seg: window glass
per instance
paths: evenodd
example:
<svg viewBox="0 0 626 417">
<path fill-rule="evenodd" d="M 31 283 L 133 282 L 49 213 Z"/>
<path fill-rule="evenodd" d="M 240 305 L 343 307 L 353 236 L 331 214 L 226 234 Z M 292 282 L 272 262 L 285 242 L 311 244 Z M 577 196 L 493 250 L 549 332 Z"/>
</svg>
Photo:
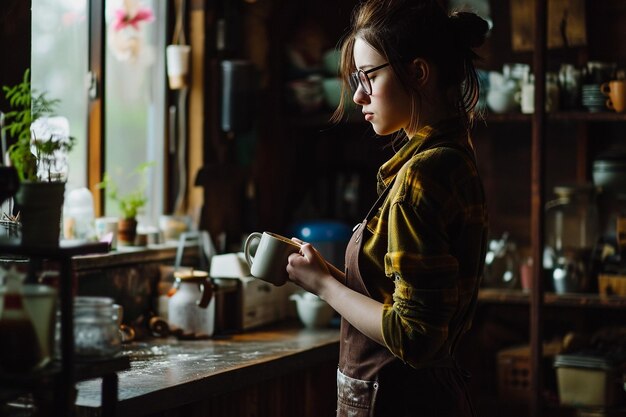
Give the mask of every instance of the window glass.
<svg viewBox="0 0 626 417">
<path fill-rule="evenodd" d="M 105 33 L 89 33 L 89 0 L 32 0 L 32 65 L 31 76 L 33 88 L 48 93 L 50 97 L 60 99 L 57 114 L 68 118 L 71 135 L 77 138 L 76 146 L 69 156 L 68 189 L 86 186 L 88 153 L 88 100 L 87 81 L 89 41 L 102 37 L 105 41 L 105 65 L 103 79 L 105 90 L 102 95 L 105 110 L 103 149 L 93 149 L 89 152 L 103 152 L 104 168 L 120 186 L 120 195 L 130 192 L 135 185 L 123 178 L 143 162 L 153 161 L 152 168 L 148 171 L 146 191 L 148 203 L 139 219 L 141 223 L 155 225 L 159 214 L 163 212 L 165 117 L 166 95 L 165 66 L 166 2 L 158 0 L 105 0 Z M 115 203 L 107 200 L 105 204 L 105 215 L 120 215 Z"/>
<path fill-rule="evenodd" d="M 132 192 L 138 183 L 123 179 L 140 164 L 146 162 L 155 163 L 147 172 L 147 186 L 148 204 L 139 219 L 142 224 L 156 226 L 158 214 L 163 213 L 163 175 L 165 116 L 165 65 L 164 60 L 165 42 L 166 2 L 158 0 L 107 0 L 105 4 L 106 31 L 105 74 L 105 170 L 119 186 L 120 195 Z M 115 203 L 106 200 L 105 209 L 106 215 L 120 215 Z"/>
<path fill-rule="evenodd" d="M 32 88 L 42 92 L 47 92 L 50 98 L 55 98 L 60 100 L 57 110 L 58 115 L 63 116 L 69 121 L 70 134 L 77 139 L 76 144 L 69 156 L 68 188 L 86 186 L 87 136 L 87 93 L 83 83 L 88 67 L 88 35 L 87 0 L 32 0 L 32 37 L 31 74 Z"/>
</svg>

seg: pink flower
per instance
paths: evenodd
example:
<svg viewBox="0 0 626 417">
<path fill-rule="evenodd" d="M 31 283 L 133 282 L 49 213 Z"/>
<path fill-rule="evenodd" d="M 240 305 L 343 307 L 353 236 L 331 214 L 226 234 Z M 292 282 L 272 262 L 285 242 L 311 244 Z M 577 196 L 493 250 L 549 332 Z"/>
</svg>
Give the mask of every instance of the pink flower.
<svg viewBox="0 0 626 417">
<path fill-rule="evenodd" d="M 135 30 L 139 30 L 139 23 L 143 21 L 144 22 L 152 22 L 154 19 L 154 15 L 151 9 L 147 7 L 140 7 L 137 11 L 137 13 L 133 16 L 128 15 L 126 10 L 122 8 L 115 11 L 115 17 L 112 26 L 115 31 L 118 31 L 128 26 L 132 26 Z"/>
</svg>

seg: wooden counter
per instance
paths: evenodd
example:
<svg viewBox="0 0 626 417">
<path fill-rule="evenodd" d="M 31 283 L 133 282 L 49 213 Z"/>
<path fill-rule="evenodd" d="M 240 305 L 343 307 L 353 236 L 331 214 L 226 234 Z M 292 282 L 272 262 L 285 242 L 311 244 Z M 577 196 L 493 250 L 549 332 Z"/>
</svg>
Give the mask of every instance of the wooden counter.
<svg viewBox="0 0 626 417">
<path fill-rule="evenodd" d="M 286 416 L 330 416 L 334 414 L 336 397 L 336 370 L 338 355 L 339 333 L 337 329 L 305 330 L 296 322 L 275 327 L 202 341 L 179 341 L 175 339 L 158 339 L 149 343 L 137 343 L 125 346 L 122 354 L 131 357 L 131 369 L 119 373 L 118 416 L 188 416 L 192 415 L 225 416 L 249 415 L 275 417 Z M 79 416 L 98 416 L 100 412 L 100 379 L 79 383 L 78 391 Z"/>
</svg>

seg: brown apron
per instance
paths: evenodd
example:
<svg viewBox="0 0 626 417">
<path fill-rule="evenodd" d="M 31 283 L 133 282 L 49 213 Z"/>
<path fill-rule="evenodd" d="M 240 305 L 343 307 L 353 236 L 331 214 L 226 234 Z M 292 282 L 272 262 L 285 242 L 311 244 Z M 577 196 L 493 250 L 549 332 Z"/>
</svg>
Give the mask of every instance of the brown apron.
<svg viewBox="0 0 626 417">
<path fill-rule="evenodd" d="M 457 367 L 453 357 L 448 357 L 426 364 L 418 370 L 404 363 L 386 348 L 363 334 L 342 317 L 340 335 L 340 354 L 337 375 L 338 396 L 337 409 L 337 417 L 390 417 L 473 416 L 474 412 L 466 388 L 463 372 Z M 346 249 L 345 285 L 360 293 L 371 297 L 362 278 L 359 266 L 359 257 L 363 241 L 368 237 L 363 234 L 368 233 L 366 225 L 391 189 L 393 180 L 376 201 L 363 221 L 356 226 Z M 458 144 L 446 144 L 439 145 L 457 148 Z"/>
</svg>

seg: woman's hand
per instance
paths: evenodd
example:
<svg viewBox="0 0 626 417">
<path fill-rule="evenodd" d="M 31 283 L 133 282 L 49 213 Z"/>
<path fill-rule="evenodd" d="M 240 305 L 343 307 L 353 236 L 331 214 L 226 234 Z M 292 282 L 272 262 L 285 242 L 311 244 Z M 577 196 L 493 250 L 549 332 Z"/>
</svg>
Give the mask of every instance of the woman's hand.
<svg viewBox="0 0 626 417">
<path fill-rule="evenodd" d="M 326 262 L 320 253 L 310 244 L 295 238 L 291 239 L 300 244 L 301 248 L 299 253 L 291 254 L 288 259 L 288 264 L 286 268 L 289 275 L 289 279 L 307 291 L 320 296 L 327 280 L 335 280 Z"/>
</svg>

